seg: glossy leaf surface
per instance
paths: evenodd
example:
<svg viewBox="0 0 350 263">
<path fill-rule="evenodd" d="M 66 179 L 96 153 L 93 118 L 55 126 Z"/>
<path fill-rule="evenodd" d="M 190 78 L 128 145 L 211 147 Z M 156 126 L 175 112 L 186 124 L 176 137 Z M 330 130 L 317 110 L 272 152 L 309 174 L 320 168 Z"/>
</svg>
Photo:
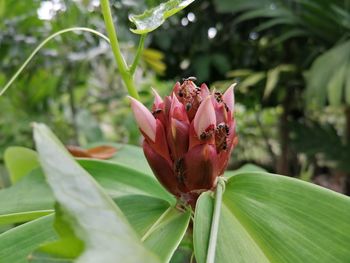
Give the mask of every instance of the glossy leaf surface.
<svg viewBox="0 0 350 263">
<path fill-rule="evenodd" d="M 166 19 L 180 11 L 186 7 L 195 0 L 170 0 L 170 1 L 163 3 L 156 7 L 145 11 L 143 14 L 137 15 L 130 15 L 130 21 L 134 23 L 137 29 L 131 29 L 132 32 L 138 34 L 145 34 L 150 32 L 154 30 L 160 26 L 164 23 Z"/>
</svg>

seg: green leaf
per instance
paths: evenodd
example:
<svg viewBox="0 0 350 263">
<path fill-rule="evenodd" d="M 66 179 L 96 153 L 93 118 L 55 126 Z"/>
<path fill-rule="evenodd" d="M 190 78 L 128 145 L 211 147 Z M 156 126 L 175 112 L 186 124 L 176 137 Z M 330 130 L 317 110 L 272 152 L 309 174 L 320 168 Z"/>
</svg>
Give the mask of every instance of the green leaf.
<svg viewBox="0 0 350 263">
<path fill-rule="evenodd" d="M 132 169 L 134 169 L 142 173 L 152 175 L 153 177 L 153 173 L 149 166 L 145 157 L 143 153 L 143 148 L 132 145 L 115 143 L 95 143 L 97 144 L 88 145 L 92 147 L 93 147 L 101 145 L 107 145 L 115 147 L 117 150 L 116 154 L 110 159 L 108 160 L 121 165 L 126 166 Z"/>
<path fill-rule="evenodd" d="M 282 64 L 272 69 L 267 72 L 267 79 L 265 88 L 263 98 L 266 99 L 270 96 L 272 92 L 276 87 L 277 84 L 279 80 L 280 73 L 283 72 L 290 72 L 295 70 L 295 66 L 286 64 Z"/>
<path fill-rule="evenodd" d="M 56 199 L 60 204 L 67 217 L 77 237 L 83 241 L 85 245 L 85 249 L 76 262 L 114 262 L 118 259 L 123 259 L 123 262 L 158 262 L 157 258 L 145 248 L 138 239 L 136 234 L 124 217 L 121 211 L 94 180 L 69 154 L 64 147 L 47 127 L 42 124 L 34 124 L 34 137 L 39 156 L 40 162 L 45 172 L 46 177 Z"/>
<path fill-rule="evenodd" d="M 225 177 L 230 177 L 241 173 L 256 172 L 268 172 L 265 169 L 254 164 L 249 164 L 250 163 L 243 165 L 243 166 L 236 170 L 228 170 L 224 172 Z"/>
<path fill-rule="evenodd" d="M 345 81 L 347 67 L 347 63 L 342 63 L 338 68 L 330 78 L 330 79 L 327 86 L 328 97 L 330 105 L 336 106 L 340 105 L 342 101 L 343 89 Z"/>
<path fill-rule="evenodd" d="M 129 222 L 133 227 L 138 234 L 140 239 L 144 236 L 147 231 L 169 207 L 169 203 L 163 200 L 157 198 L 140 195 L 129 195 L 114 199 L 118 206 L 124 213 Z"/>
<path fill-rule="evenodd" d="M 263 98 L 266 99 L 270 96 L 271 93 L 275 88 L 277 84 L 279 79 L 279 75 L 280 71 L 278 67 L 272 69 L 267 72 L 267 77 L 266 86 L 265 86 Z"/>
<path fill-rule="evenodd" d="M 292 178 L 264 173 L 243 173 L 232 177 L 228 180 L 223 198 L 220 218 L 219 231 L 216 252 L 216 263 L 227 262 L 233 263 L 238 262 L 270 262 L 283 263 L 308 262 L 312 263 L 347 262 L 350 257 L 350 251 L 347 246 L 350 242 L 350 198 L 315 185 Z M 205 262 L 208 243 L 213 205 L 213 199 L 209 193 L 205 193 L 200 198 L 197 204 L 194 225 L 194 245 L 196 258 L 198 263 Z"/>
<path fill-rule="evenodd" d="M 136 29 L 130 29 L 133 33 L 140 34 L 145 34 L 150 32 L 154 30 L 163 24 L 165 20 L 183 9 L 193 2 L 195 0 L 170 0 L 170 1 L 163 3 L 156 7 L 145 11 L 143 14 L 137 15 L 131 15 L 129 19 L 136 25 Z"/>
<path fill-rule="evenodd" d="M 234 13 L 243 11 L 256 8 L 256 9 L 261 8 L 263 8 L 272 4 L 274 0 L 263 0 L 257 1 L 237 0 L 214 0 L 214 4 L 218 12 L 227 13 Z"/>
<path fill-rule="evenodd" d="M 350 61 L 348 64 L 346 76 L 345 91 L 345 100 L 348 106 L 349 104 L 350 106 Z"/>
<path fill-rule="evenodd" d="M 204 192 L 199 198 L 196 205 L 194 226 L 193 233 L 193 238 L 196 261 L 200 263 L 202 262 L 206 262 L 206 258 L 209 242 L 210 232 L 212 220 L 212 216 L 214 209 L 214 201 L 212 197 L 210 192 Z M 219 226 L 222 227 L 222 219 Z M 219 241 L 222 238 L 221 235 Z"/>
<path fill-rule="evenodd" d="M 157 254 L 162 255 L 165 263 L 171 256 L 181 240 L 188 225 L 189 213 L 183 213 L 173 208 L 169 208 L 169 203 L 161 199 L 139 195 L 130 195 L 121 197 L 114 199 L 140 238 L 144 238 L 146 246 Z M 64 238 L 50 243 L 44 243 L 48 241 L 55 239 L 56 235 L 54 231 L 52 216 L 50 220 L 40 221 L 43 225 L 38 224 L 28 225 L 34 228 L 30 231 L 36 232 L 43 228 L 47 230 L 51 229 L 52 237 L 43 239 L 36 242 L 32 249 L 27 248 L 28 243 L 30 243 L 30 236 L 21 237 L 27 242 L 17 244 L 16 240 L 12 238 L 6 243 L 7 248 L 6 255 L 3 262 L 11 262 L 12 257 L 10 255 L 18 253 L 22 249 L 26 251 L 21 258 L 13 262 L 26 262 L 26 256 L 39 245 L 43 243 L 37 250 L 30 254 L 31 262 L 57 262 L 58 258 L 62 262 L 72 262 L 72 260 L 67 258 L 70 254 L 65 253 L 66 251 L 56 249 L 66 246 L 76 246 L 71 239 Z M 58 229 L 67 229 L 59 225 Z M 17 233 L 11 230 L 11 235 Z M 0 234 L 0 243 L 3 237 Z M 57 225 L 57 217 L 55 223 Z M 10 260 L 6 260 L 8 256 Z M 6 234 L 7 238 L 10 236 Z M 67 236 L 65 233 L 63 236 Z"/>
<path fill-rule="evenodd" d="M 28 221 L 53 212 L 54 200 L 52 193 L 47 184 L 41 171 L 37 169 L 23 178 L 16 184 L 6 189 L 0 190 L 0 224 L 8 224 Z M 175 198 L 168 193 L 154 178 L 136 171 L 127 167 L 104 161 L 90 160 L 87 159 L 78 161 L 104 188 L 109 195 L 114 198 L 132 194 L 136 194 L 161 198 L 171 204 L 175 204 Z"/>
<path fill-rule="evenodd" d="M 52 227 L 53 220 L 53 216 L 49 215 L 38 219 L 28 223 L 18 226 L 4 233 L 0 234 L 0 262 L 9 263 L 26 263 L 28 255 L 37 247 L 42 243 L 50 241 L 56 239 L 56 235 L 54 230 Z"/>
<path fill-rule="evenodd" d="M 4 161 L 12 182 L 13 184 L 15 183 L 24 176 L 28 174 L 32 170 L 40 166 L 37 157 L 37 153 L 30 149 L 23 147 L 10 147 L 5 150 L 4 156 Z"/>
<path fill-rule="evenodd" d="M 84 249 L 84 244 L 81 240 L 76 237 L 72 228 L 69 224 L 69 217 L 67 220 L 66 216 L 59 205 L 56 203 L 55 210 L 55 215 L 54 228 L 61 238 L 52 242 L 43 244 L 34 252 L 35 256 L 43 254 L 47 256 L 53 256 L 53 258 L 70 259 L 74 259 L 78 257 Z"/>
<path fill-rule="evenodd" d="M 115 164 L 108 161 L 93 160 L 87 159 L 83 159 L 78 161 L 97 181 L 97 182 L 103 186 L 111 197 L 116 197 L 131 194 L 141 194 L 160 198 L 165 200 L 174 205 L 176 201 L 174 197 L 165 190 L 155 178 L 132 169 L 132 164 L 130 168 L 124 165 Z"/>
<path fill-rule="evenodd" d="M 8 224 L 29 221 L 53 212 L 53 207 L 54 201 L 52 194 L 39 170 L 35 170 L 23 178 L 16 184 L 8 188 L 2 189 L 0 192 L 0 224 Z"/>
<path fill-rule="evenodd" d="M 124 213 L 130 223 L 148 248 L 160 257 L 162 262 L 168 262 L 181 241 L 187 229 L 190 217 L 190 213 L 188 212 L 183 213 L 172 207 L 166 201 L 156 198 L 137 195 L 129 195 L 115 200 L 118 205 Z"/>
<path fill-rule="evenodd" d="M 150 229 L 146 233 L 143 237 L 144 242 L 147 247 L 154 252 L 159 256 L 162 262 L 169 262 L 172 256 L 176 249 L 179 245 L 182 239 L 186 232 L 189 223 L 190 217 L 190 210 L 184 213 L 180 213 L 176 208 L 169 208 Z M 147 233 L 151 233 L 148 236 Z"/>
<path fill-rule="evenodd" d="M 233 70 L 226 73 L 226 77 L 231 78 L 240 77 L 244 77 L 249 75 L 253 73 L 253 71 L 249 69 L 236 69 L 238 70 Z"/>
<path fill-rule="evenodd" d="M 242 82 L 239 83 L 239 88 L 243 89 L 248 87 L 256 85 L 258 83 L 266 77 L 266 76 L 265 72 L 255 72 L 245 78 Z"/>
<path fill-rule="evenodd" d="M 350 56 L 350 40 L 341 44 L 335 46 L 329 50 L 318 57 L 313 63 L 310 70 L 306 75 L 307 85 L 307 90 L 306 97 L 308 101 L 308 105 L 319 106 L 323 106 L 326 102 L 327 96 L 331 103 L 335 104 L 339 103 L 339 96 L 343 95 L 340 90 L 341 86 L 340 84 L 346 81 L 341 79 L 347 77 L 343 72 L 342 68 L 344 64 L 349 64 Z"/>
</svg>

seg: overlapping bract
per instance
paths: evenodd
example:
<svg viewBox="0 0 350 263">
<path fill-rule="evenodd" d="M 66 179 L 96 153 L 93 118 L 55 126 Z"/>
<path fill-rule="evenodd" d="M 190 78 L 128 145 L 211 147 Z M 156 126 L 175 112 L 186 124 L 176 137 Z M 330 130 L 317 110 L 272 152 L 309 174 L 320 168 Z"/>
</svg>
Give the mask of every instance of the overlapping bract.
<svg viewBox="0 0 350 263">
<path fill-rule="evenodd" d="M 216 92 L 211 93 L 204 83 L 198 88 L 192 80 L 186 79 L 182 84 L 176 83 L 170 96 L 166 96 L 164 100 L 154 91 L 155 98 L 152 108 L 152 113 L 140 102 L 131 97 L 131 105 L 138 125 L 145 138 L 143 144 L 144 152 L 150 166 L 158 179 L 166 189 L 186 203 L 194 205 L 200 193 L 215 188 L 217 181 L 217 177 L 223 174 L 226 167 L 232 150 L 238 141 L 235 130 L 233 85 L 223 94 Z"/>
</svg>

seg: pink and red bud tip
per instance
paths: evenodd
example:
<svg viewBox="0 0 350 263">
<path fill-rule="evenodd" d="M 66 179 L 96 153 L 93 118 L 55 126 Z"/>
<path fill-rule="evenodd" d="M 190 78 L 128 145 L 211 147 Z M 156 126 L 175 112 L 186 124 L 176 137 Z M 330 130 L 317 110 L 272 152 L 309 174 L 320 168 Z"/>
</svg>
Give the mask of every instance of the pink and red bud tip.
<svg viewBox="0 0 350 263">
<path fill-rule="evenodd" d="M 218 176 L 222 175 L 227 166 L 231 151 L 237 143 L 237 138 L 235 130 L 234 109 L 234 85 L 230 86 L 224 94 L 217 92 L 211 93 L 204 83 L 198 88 L 191 79 L 186 79 L 182 84 L 176 83 L 170 96 L 165 96 L 164 101 L 154 89 L 155 98 L 152 108 L 152 113 L 140 102 L 130 97 L 132 109 L 141 132 L 144 136 L 143 148 L 147 160 L 154 173 L 163 186 L 169 191 L 184 202 L 194 206 L 200 193 L 215 188 Z"/>
</svg>

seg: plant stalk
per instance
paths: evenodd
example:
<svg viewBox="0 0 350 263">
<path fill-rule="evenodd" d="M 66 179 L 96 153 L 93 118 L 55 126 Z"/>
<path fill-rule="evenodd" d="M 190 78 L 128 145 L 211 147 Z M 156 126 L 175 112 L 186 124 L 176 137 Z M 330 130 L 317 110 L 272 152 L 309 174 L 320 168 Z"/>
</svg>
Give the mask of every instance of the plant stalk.
<svg viewBox="0 0 350 263">
<path fill-rule="evenodd" d="M 219 178 L 216 190 L 214 209 L 211 227 L 210 234 L 210 238 L 208 247 L 206 263 L 214 263 L 215 261 L 215 256 L 217 240 L 219 225 L 220 215 L 221 211 L 222 197 L 225 187 L 225 183 L 223 178 L 219 177 Z"/>
<path fill-rule="evenodd" d="M 139 61 L 140 57 L 141 57 L 144 46 L 144 42 L 146 37 L 146 34 L 142 34 L 140 37 L 139 43 L 135 57 L 133 62 L 131 66 L 129 71 L 131 75 L 134 75 L 135 71 Z"/>
<path fill-rule="evenodd" d="M 173 208 L 174 207 L 169 207 L 158 219 L 147 231 L 143 236 L 141 239 L 142 243 L 143 242 L 150 236 L 163 220 L 169 213 Z"/>
<path fill-rule="evenodd" d="M 119 42 L 117 37 L 117 33 L 115 29 L 109 4 L 109 0 L 100 0 L 102 12 L 104 19 L 107 33 L 109 37 L 112 50 L 117 63 L 120 74 L 127 88 L 129 94 L 134 98 L 139 99 L 139 96 L 133 80 L 132 74 L 130 74 L 128 67 L 121 53 Z"/>
<path fill-rule="evenodd" d="M 92 33 L 102 38 L 108 42 L 110 42 L 109 41 L 108 37 L 97 31 L 89 28 L 81 27 L 71 27 L 73 28 L 69 28 L 61 30 L 49 36 L 40 43 L 33 51 L 21 66 L 6 84 L 2 90 L 0 90 L 0 97 L 4 94 L 16 79 L 33 58 L 40 50 L 44 46 L 51 40 L 55 38 L 55 37 L 68 32 L 79 31 L 83 31 Z"/>
</svg>

